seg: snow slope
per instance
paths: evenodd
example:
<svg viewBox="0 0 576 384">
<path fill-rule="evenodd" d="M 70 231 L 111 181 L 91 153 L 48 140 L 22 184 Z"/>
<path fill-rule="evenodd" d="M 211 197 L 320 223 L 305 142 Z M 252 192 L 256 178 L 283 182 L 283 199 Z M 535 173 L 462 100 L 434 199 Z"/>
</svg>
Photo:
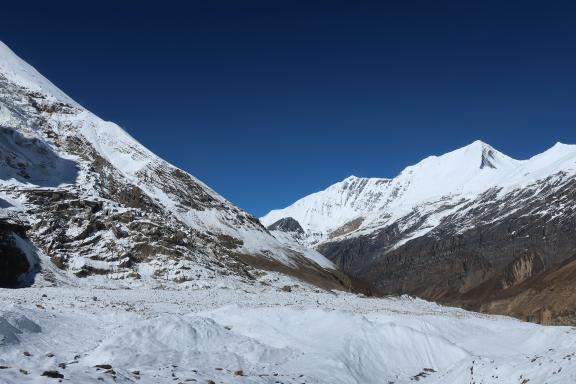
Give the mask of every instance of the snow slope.
<svg viewBox="0 0 576 384">
<path fill-rule="evenodd" d="M 35 69 L 23 60 L 18 57 L 7 45 L 0 41 L 0 72 L 11 81 L 29 89 L 43 94 L 56 101 L 65 103 L 77 106 L 77 104 L 69 97 L 43 76 Z"/>
<path fill-rule="evenodd" d="M 260 219 L 266 227 L 285 217 L 291 217 L 297 220 L 306 232 L 308 243 L 314 245 L 343 235 L 334 232 L 356 219 L 360 224 L 354 225 L 352 230 L 341 232 L 348 237 L 368 233 L 380 227 L 390 225 L 415 211 L 431 211 L 443 206 L 459 204 L 463 199 L 471 201 L 490 189 L 498 188 L 501 195 L 536 183 L 550 177 L 567 177 L 576 173 L 576 146 L 558 143 L 548 150 L 527 160 L 515 160 L 501 153 L 489 145 L 478 140 L 469 145 L 440 156 L 431 156 L 412 166 L 408 167 L 393 179 L 363 178 L 352 176 L 321 191 L 302 198 L 287 208 L 272 211 Z M 436 226 L 452 210 L 444 210 L 428 219 L 421 231 L 411 237 L 424 235 Z"/>
<path fill-rule="evenodd" d="M 40 376 L 46 371 L 57 371 L 64 376 L 64 382 L 99 383 L 210 383 L 324 383 L 328 384 L 403 383 L 472 383 L 511 384 L 568 383 L 576 380 L 576 331 L 567 327 L 544 327 L 503 317 L 481 315 L 410 298 L 382 299 L 365 298 L 345 293 L 319 292 L 306 285 L 293 286 L 291 293 L 279 290 L 273 274 L 253 284 L 229 288 L 213 286 L 200 289 L 182 290 L 110 290 L 79 288 L 74 290 L 59 288 L 0 290 L 0 383 L 48 383 L 54 380 Z"/>
</svg>

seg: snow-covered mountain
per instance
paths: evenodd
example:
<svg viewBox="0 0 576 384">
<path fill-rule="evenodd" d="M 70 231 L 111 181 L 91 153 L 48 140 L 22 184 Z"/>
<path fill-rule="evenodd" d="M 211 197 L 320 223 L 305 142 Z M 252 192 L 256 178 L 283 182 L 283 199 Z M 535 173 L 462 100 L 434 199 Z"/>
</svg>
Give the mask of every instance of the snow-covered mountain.
<svg viewBox="0 0 576 384">
<path fill-rule="evenodd" d="M 431 156 L 412 166 L 407 167 L 394 179 L 349 177 L 321 191 L 302 198 L 287 208 L 272 211 L 260 219 L 262 223 L 268 226 L 283 218 L 292 217 L 302 226 L 311 245 L 344 237 L 357 236 L 380 225 L 387 225 L 400 219 L 417 208 L 427 209 L 430 205 L 445 204 L 450 201 L 456 203 L 462 199 L 473 199 L 489 189 L 498 188 L 501 194 L 514 189 L 524 187 L 551 176 L 562 178 L 576 174 L 576 145 L 567 145 L 558 143 L 548 150 L 527 160 L 515 160 L 479 140 L 467 146 L 441 156 Z M 431 230 L 432 224 L 425 227 Z M 439 221 L 441 215 L 434 218 Z"/>
<path fill-rule="evenodd" d="M 334 265 L 317 252 L 307 248 L 286 246 L 270 235 L 258 220 L 235 206 L 197 179 L 156 156 L 114 123 L 102 120 L 75 102 L 0 42 L 0 218 L 7 246 L 12 246 L 17 242 L 26 243 L 25 255 L 9 265 L 17 272 L 27 265 L 28 273 L 38 269 L 41 261 L 46 275 L 54 265 L 53 279 L 63 270 L 80 277 L 95 279 L 104 276 L 115 279 L 188 282 L 210 278 L 218 274 L 228 274 L 243 278 L 252 278 L 258 269 L 279 270 L 297 275 L 303 270 L 316 271 L 320 285 L 325 278 L 327 286 L 340 285 L 334 274 L 344 281 L 345 277 L 334 270 Z"/>
<path fill-rule="evenodd" d="M 516 162 L 480 143 L 452 154 L 453 160 L 432 158 L 393 180 L 351 178 L 320 194 L 303 205 L 302 216 L 280 218 L 269 226 L 275 238 L 254 218 L 233 205 L 198 180 L 154 155 L 114 124 L 103 121 L 78 105 L 0 43 L 0 384 L 63 382 L 86 383 L 272 383 L 301 384 L 415 383 L 557 384 L 576 381 L 576 333 L 572 327 L 544 327 L 500 316 L 483 315 L 408 297 L 377 298 L 340 290 L 351 286 L 352 281 L 334 269 L 334 264 L 305 245 L 314 243 L 340 265 L 349 266 L 367 256 L 376 262 L 363 265 L 376 275 L 407 291 L 431 282 L 428 268 L 446 281 L 472 280 L 482 257 L 498 265 L 485 246 L 503 239 L 498 255 L 516 246 L 518 256 L 503 272 L 501 280 L 485 280 L 466 292 L 487 295 L 497 282 L 515 291 L 532 275 L 539 292 L 522 289 L 513 302 L 489 300 L 493 312 L 510 305 L 530 309 L 531 320 L 551 322 L 550 309 L 533 313 L 533 297 L 550 298 L 546 290 L 551 279 L 560 295 L 549 303 L 571 302 L 576 260 L 569 260 L 556 268 L 548 268 L 550 248 L 561 255 L 574 250 L 574 221 L 569 222 L 576 191 L 570 172 L 572 147 L 557 146 L 558 153 L 530 162 Z M 477 232 L 463 230 L 489 224 L 478 241 Z M 398 246 L 403 239 L 426 229 L 427 233 Z M 481 152 L 479 166 L 463 161 Z M 537 248 L 543 235 L 551 242 L 548 248 Z M 543 164 L 564 169 L 561 173 L 550 173 Z M 441 220 L 432 230 L 421 225 Z M 381 261 L 392 255 L 383 274 Z M 534 218 L 539 213 L 546 224 Z M 441 176 L 446 184 L 434 182 Z M 3 288 L 23 285 L 22 289 Z"/>
<path fill-rule="evenodd" d="M 465 147 L 440 156 L 431 156 L 405 169 L 393 179 L 350 177 L 320 192 L 304 197 L 285 209 L 271 211 L 260 220 L 271 229 L 278 220 L 294 219 L 303 229 L 297 238 L 288 231 L 271 231 L 287 244 L 297 242 L 315 247 L 346 272 L 375 284 L 386 292 L 414 293 L 433 299 L 460 300 L 465 292 L 493 278 L 506 280 L 506 271 L 522 269 L 511 284 L 502 282 L 502 286 L 516 285 L 536 274 L 573 256 L 576 248 L 574 221 L 574 188 L 576 169 L 576 146 L 558 143 L 546 151 L 526 160 L 515 160 L 479 140 Z M 524 251 L 535 254 L 527 267 Z"/>
</svg>

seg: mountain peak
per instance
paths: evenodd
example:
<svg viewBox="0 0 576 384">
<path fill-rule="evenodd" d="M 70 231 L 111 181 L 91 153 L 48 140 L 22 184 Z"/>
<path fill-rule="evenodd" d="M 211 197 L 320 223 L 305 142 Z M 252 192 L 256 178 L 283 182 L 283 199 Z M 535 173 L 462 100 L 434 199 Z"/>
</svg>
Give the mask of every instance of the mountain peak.
<svg viewBox="0 0 576 384">
<path fill-rule="evenodd" d="M 495 150 L 491 145 L 487 143 L 480 140 L 476 140 L 471 143 L 463 147 L 456 150 L 454 151 L 461 151 L 479 153 L 483 151 Z"/>
<path fill-rule="evenodd" d="M 66 103 L 74 106 L 78 106 L 78 104 L 37 71 L 37 70 L 22 59 L 15 53 L 4 43 L 0 40 L 0 78 L 4 77 L 10 81 L 16 84 L 32 91 L 39 92 L 51 99 Z"/>
<path fill-rule="evenodd" d="M 493 149 L 493 147 L 487 143 L 480 140 L 475 140 L 470 144 L 465 147 L 478 148 L 484 149 L 486 148 Z"/>
<path fill-rule="evenodd" d="M 427 172 L 443 170 L 450 173 L 454 176 L 458 174 L 466 179 L 472 176 L 470 172 L 474 173 L 489 169 L 508 169 L 517 165 L 519 161 L 509 157 L 495 149 L 490 145 L 480 140 L 477 140 L 468 145 L 438 156 L 431 156 L 425 159 L 413 166 L 409 167 L 404 171 L 413 172 L 417 169 L 428 169 Z"/>
<path fill-rule="evenodd" d="M 499 156 L 506 156 L 501 153 L 497 151 L 490 145 L 480 140 L 475 140 L 475 141 L 457 151 L 461 151 L 467 153 L 471 153 L 474 158 L 480 169 L 490 168 L 491 169 L 498 169 L 498 164 L 497 164 Z"/>
<path fill-rule="evenodd" d="M 466 146 L 440 156 L 437 158 L 445 158 L 451 162 L 456 162 L 460 165 L 464 165 L 469 169 L 494 169 L 507 168 L 518 161 L 513 159 L 486 143 L 480 140 L 477 140 Z"/>
</svg>

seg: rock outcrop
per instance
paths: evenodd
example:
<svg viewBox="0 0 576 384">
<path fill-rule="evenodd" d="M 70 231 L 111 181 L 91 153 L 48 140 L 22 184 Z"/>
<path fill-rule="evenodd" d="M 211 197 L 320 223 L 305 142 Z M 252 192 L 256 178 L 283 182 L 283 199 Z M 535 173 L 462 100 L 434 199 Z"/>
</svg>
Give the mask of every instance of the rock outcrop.
<svg viewBox="0 0 576 384">
<path fill-rule="evenodd" d="M 23 278 L 26 274 L 30 272 L 34 266 L 30 263 L 25 251 L 21 245 L 26 237 L 26 226 L 20 223 L 15 222 L 8 219 L 0 218 L 0 288 L 15 288 L 23 285 L 27 282 Z"/>
</svg>

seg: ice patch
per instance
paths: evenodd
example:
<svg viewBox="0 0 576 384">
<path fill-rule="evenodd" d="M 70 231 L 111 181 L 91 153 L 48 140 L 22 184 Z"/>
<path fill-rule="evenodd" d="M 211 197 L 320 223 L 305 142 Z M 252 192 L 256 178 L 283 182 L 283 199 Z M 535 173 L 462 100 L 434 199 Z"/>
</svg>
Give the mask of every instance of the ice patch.
<svg viewBox="0 0 576 384">
<path fill-rule="evenodd" d="M 42 330 L 40 326 L 23 315 L 13 312 L 0 312 L 0 347 L 11 344 L 16 344 L 20 342 L 18 335 L 20 335 L 26 332 L 33 333 L 38 333 Z"/>
</svg>

